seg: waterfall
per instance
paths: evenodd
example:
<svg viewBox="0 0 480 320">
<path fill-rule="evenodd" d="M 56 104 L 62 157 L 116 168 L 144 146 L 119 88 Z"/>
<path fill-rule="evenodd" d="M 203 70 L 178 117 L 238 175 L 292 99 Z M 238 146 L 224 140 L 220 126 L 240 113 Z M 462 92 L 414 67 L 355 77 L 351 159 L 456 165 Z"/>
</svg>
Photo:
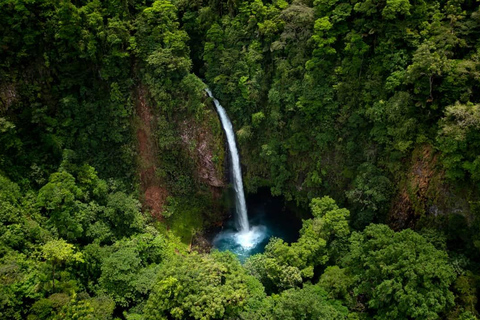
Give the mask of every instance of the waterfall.
<svg viewBox="0 0 480 320">
<path fill-rule="evenodd" d="M 235 193 L 235 198 L 236 220 L 237 228 L 240 233 L 247 233 L 249 230 L 249 225 L 247 211 L 243 187 L 242 175 L 238 150 L 236 144 L 233 126 L 224 108 L 220 105 L 219 101 L 214 98 L 210 90 L 206 89 L 207 93 L 213 100 L 227 138 L 231 161 L 231 167 L 233 175 L 233 185 Z"/>
</svg>

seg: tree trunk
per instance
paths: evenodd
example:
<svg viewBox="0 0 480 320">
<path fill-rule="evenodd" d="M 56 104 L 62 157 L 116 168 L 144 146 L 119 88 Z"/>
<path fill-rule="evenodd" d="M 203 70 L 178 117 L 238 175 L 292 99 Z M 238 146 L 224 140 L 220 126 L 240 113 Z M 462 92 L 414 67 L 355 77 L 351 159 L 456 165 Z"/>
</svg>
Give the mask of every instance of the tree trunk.
<svg viewBox="0 0 480 320">
<path fill-rule="evenodd" d="M 52 290 L 54 293 L 55 289 L 55 265 L 52 261 Z"/>
</svg>

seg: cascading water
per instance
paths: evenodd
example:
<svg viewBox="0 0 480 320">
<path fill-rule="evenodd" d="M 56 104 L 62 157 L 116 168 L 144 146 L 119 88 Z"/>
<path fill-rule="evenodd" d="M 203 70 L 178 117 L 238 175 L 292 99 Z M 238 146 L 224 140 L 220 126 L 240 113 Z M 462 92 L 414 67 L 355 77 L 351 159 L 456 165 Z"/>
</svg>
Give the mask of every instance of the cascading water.
<svg viewBox="0 0 480 320">
<path fill-rule="evenodd" d="M 243 187 L 243 182 L 238 150 L 236 146 L 235 135 L 232 124 L 226 113 L 225 109 L 220 105 L 219 101 L 214 98 L 210 90 L 206 88 L 206 91 L 213 100 L 227 138 L 227 140 L 231 158 L 231 164 L 233 175 L 233 183 L 235 194 L 235 199 L 236 219 L 238 231 L 242 233 L 245 233 L 249 231 L 249 225 L 246 205 Z"/>
<path fill-rule="evenodd" d="M 233 185 L 235 193 L 235 206 L 236 216 L 235 214 L 237 232 L 227 231 L 220 233 L 214 240 L 214 244 L 226 240 L 232 240 L 241 247 L 242 251 L 248 250 L 255 247 L 255 245 L 261 242 L 266 236 L 266 228 L 263 226 L 255 226 L 250 229 L 248 218 L 247 209 L 243 187 L 243 183 L 239 155 L 236 144 L 233 126 L 224 108 L 220 105 L 219 101 L 214 98 L 212 92 L 208 89 L 206 89 L 207 94 L 213 99 L 216 109 L 221 121 L 221 123 L 226 135 L 231 159 L 231 170 L 233 174 Z"/>
</svg>

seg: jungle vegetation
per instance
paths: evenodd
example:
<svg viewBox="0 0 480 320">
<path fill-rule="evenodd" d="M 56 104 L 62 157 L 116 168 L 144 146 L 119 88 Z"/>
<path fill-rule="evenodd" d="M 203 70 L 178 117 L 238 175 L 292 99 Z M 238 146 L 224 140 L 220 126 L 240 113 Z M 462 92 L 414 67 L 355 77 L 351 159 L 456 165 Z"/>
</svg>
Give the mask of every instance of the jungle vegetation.
<svg viewBox="0 0 480 320">
<path fill-rule="evenodd" d="M 279 319 L 424 319 L 473 320 L 480 316 L 477 292 L 480 287 L 480 15 L 479 2 L 470 0 L 124 0 L 0 0 L 0 319 L 127 319 Z M 191 246 L 192 238 L 223 219 L 224 198 L 200 177 L 193 136 L 205 136 L 212 151 L 212 170 L 222 175 L 225 157 L 222 132 L 210 101 L 203 92 L 207 84 L 228 112 L 234 124 L 242 156 L 246 192 L 254 193 L 261 187 L 309 212 L 296 243 L 272 239 L 263 253 L 252 256 L 242 265 L 233 253 L 201 250 Z M 163 203 L 158 212 L 145 204 L 146 189 L 156 183 Z"/>
</svg>

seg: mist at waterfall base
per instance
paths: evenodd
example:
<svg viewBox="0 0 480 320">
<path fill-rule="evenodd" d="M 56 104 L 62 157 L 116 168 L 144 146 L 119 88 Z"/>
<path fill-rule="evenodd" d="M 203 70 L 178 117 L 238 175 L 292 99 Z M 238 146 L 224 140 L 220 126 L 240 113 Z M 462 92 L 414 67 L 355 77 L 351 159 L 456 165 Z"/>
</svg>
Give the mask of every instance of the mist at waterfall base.
<svg viewBox="0 0 480 320">
<path fill-rule="evenodd" d="M 290 243 L 298 239 L 302 223 L 300 219 L 290 210 L 285 205 L 283 198 L 279 197 L 272 197 L 268 189 L 261 189 L 258 193 L 247 197 L 247 203 L 250 227 L 249 232 L 238 232 L 235 223 L 234 214 L 234 209 L 232 209 L 232 219 L 229 220 L 221 231 L 217 234 L 213 240 L 213 247 L 221 251 L 229 250 L 234 253 L 242 261 L 254 254 L 263 252 L 271 237 L 278 237 Z"/>
</svg>

